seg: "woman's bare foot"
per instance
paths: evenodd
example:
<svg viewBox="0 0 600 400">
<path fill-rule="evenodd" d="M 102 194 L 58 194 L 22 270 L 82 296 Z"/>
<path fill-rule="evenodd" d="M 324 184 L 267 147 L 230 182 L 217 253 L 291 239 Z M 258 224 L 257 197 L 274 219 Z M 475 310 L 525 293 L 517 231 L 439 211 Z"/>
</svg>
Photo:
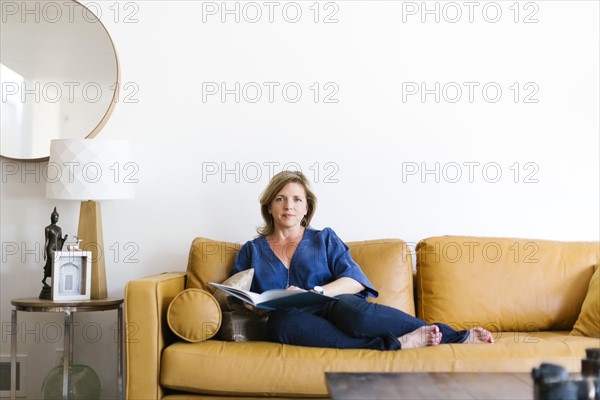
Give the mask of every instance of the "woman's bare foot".
<svg viewBox="0 0 600 400">
<path fill-rule="evenodd" d="M 469 335 L 463 343 L 470 344 L 486 344 L 494 342 L 492 334 L 488 331 L 481 327 L 477 327 L 469 330 Z"/>
<path fill-rule="evenodd" d="M 439 329 L 436 325 L 427 325 L 419 328 L 414 331 L 404 335 L 398 338 L 401 344 L 402 349 L 424 347 L 426 346 L 439 345 L 442 339 L 442 335 Z"/>
</svg>

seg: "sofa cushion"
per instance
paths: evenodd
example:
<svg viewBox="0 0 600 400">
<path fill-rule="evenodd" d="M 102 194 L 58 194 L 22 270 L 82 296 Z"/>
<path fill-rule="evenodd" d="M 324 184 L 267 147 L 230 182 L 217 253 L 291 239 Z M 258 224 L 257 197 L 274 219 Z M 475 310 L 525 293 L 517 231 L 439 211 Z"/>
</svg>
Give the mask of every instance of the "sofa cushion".
<svg viewBox="0 0 600 400">
<path fill-rule="evenodd" d="M 241 396 L 308 397 L 328 397 L 324 373 L 330 371 L 345 372 L 424 372 L 529 372 L 543 362 L 552 362 L 563 366 L 571 372 L 579 372 L 585 348 L 596 347 L 600 344 L 598 339 L 568 335 L 570 332 L 502 332 L 495 335 L 495 344 L 489 345 L 452 344 L 396 351 L 318 348 L 286 345 L 268 342 L 251 342 L 239 343 L 210 340 L 199 343 L 178 342 L 167 347 L 163 353 L 160 382 L 164 387 L 180 391 L 219 395 Z"/>
<path fill-rule="evenodd" d="M 214 336 L 217 332 L 221 324 L 221 311 L 218 303 L 214 297 L 206 291 L 198 289 L 188 289 L 179 293 L 172 301 L 167 311 L 167 322 L 172 331 L 181 338 L 190 342 L 196 342 L 206 340 Z"/>
<path fill-rule="evenodd" d="M 199 237 L 194 239 L 191 246 L 188 260 L 186 288 L 199 288 L 214 293 L 216 289 L 208 284 L 208 282 L 214 282 L 221 283 L 227 279 L 232 268 L 236 256 L 241 246 L 237 243 L 218 241 Z"/>
<path fill-rule="evenodd" d="M 351 242 L 347 242 L 352 257 L 358 264 L 379 293 L 377 298 L 369 298 L 369 301 L 394 307 L 400 309 L 409 314 L 415 316 L 412 255 L 406 243 L 398 239 L 383 239 Z"/>
<path fill-rule="evenodd" d="M 491 331 L 514 331 L 571 330 L 578 317 L 593 272 L 591 266 L 598 263 L 600 249 L 597 242 L 563 242 L 536 240 L 455 236 L 425 238 L 417 246 L 417 275 L 418 313 L 421 318 L 429 322 L 444 322 L 456 328 L 466 328 L 479 325 Z"/>
<path fill-rule="evenodd" d="M 600 338 L 600 268 L 597 267 L 590 281 L 586 297 L 583 303 L 581 311 L 577 320 L 571 333 L 576 335 Z"/>
<path fill-rule="evenodd" d="M 413 277 L 412 258 L 407 245 L 399 239 L 386 239 L 355 242 L 348 242 L 352 257 L 361 267 L 370 281 L 380 293 L 377 299 L 368 298 L 372 301 L 398 308 L 410 314 L 415 315 L 413 292 Z M 209 285 L 208 282 L 222 282 L 228 278 L 240 245 L 232 242 L 222 242 L 204 238 L 196 238 L 192 243 L 189 255 L 187 273 L 187 288 L 198 288 L 214 293 L 216 289 Z"/>
</svg>

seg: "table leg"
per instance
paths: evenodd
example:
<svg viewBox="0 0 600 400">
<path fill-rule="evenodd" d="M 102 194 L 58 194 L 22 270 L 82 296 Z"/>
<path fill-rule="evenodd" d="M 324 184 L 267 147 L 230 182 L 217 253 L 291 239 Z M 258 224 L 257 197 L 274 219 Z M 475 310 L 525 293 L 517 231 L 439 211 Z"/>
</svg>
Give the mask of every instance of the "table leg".
<svg viewBox="0 0 600 400">
<path fill-rule="evenodd" d="M 73 347 L 74 349 L 74 340 L 75 336 L 74 331 L 76 325 L 75 320 L 75 314 L 73 311 L 71 314 L 70 333 L 69 354 L 69 366 L 73 366 L 74 364 L 74 355 L 73 357 L 74 352 Z"/>
<path fill-rule="evenodd" d="M 117 344 L 117 375 L 118 373 L 117 382 L 117 391 L 118 389 L 117 397 L 119 400 L 123 400 L 123 388 L 124 384 L 123 380 L 124 362 L 123 348 L 124 344 L 123 335 L 124 337 L 123 310 L 123 305 L 121 304 L 118 309 Z"/>
<path fill-rule="evenodd" d="M 11 313 L 11 368 L 10 391 L 10 400 L 16 400 L 16 364 L 17 342 L 17 312 L 15 307 L 13 306 Z"/>
<path fill-rule="evenodd" d="M 68 400 L 69 380 L 69 367 L 71 348 L 71 325 L 72 315 L 70 310 L 65 310 L 64 329 L 64 337 L 63 360 L 63 400 Z"/>
</svg>

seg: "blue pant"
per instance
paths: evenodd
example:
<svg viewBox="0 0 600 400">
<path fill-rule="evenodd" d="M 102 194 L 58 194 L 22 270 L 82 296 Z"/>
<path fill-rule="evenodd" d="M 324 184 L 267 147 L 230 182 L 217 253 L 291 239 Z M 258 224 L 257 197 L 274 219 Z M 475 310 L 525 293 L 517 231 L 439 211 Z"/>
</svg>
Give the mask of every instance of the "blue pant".
<svg viewBox="0 0 600 400">
<path fill-rule="evenodd" d="M 368 349 L 383 350 L 396 350 L 401 348 L 401 343 L 398 338 L 428 324 L 402 311 L 391 307 L 369 302 L 357 295 L 340 295 L 337 300 L 323 305 L 274 311 L 269 316 L 267 327 L 270 341 L 279 343 L 315 347 Z M 468 331 L 457 331 L 444 324 L 436 323 L 442 334 L 442 343 L 462 343 L 468 338 Z"/>
</svg>

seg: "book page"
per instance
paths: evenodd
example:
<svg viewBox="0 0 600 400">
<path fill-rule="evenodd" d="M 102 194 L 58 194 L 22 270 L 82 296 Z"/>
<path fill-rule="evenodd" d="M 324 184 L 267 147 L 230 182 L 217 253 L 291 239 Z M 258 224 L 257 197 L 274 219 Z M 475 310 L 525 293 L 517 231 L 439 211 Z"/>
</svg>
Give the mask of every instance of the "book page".
<svg viewBox="0 0 600 400">
<path fill-rule="evenodd" d="M 253 292 L 216 283 L 210 281 L 209 284 L 247 303 L 252 305 L 256 305 L 262 301 L 260 299 L 261 295 Z"/>
<path fill-rule="evenodd" d="M 258 308 L 269 310 L 273 310 L 294 307 L 303 307 L 311 305 L 320 304 L 334 300 L 335 298 L 319 294 L 314 292 L 301 289 L 275 289 L 269 290 L 260 294 L 212 282 L 209 282 L 209 284 L 245 302 Z"/>
</svg>

